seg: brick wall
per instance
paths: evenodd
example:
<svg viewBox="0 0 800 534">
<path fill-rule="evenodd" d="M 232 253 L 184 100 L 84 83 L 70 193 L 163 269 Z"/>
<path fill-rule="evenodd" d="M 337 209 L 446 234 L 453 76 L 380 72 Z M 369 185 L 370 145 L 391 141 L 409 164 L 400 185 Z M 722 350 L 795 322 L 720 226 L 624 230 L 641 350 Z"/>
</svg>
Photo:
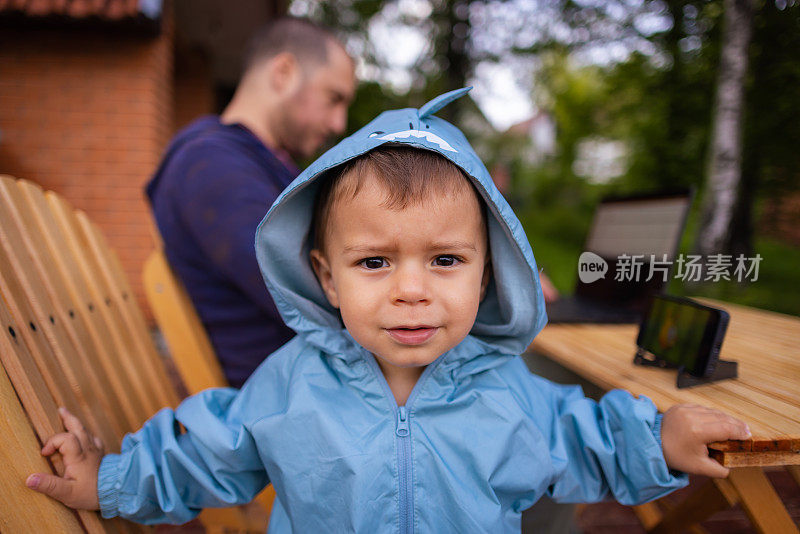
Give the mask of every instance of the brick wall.
<svg viewBox="0 0 800 534">
<path fill-rule="evenodd" d="M 173 128 L 172 69 L 172 22 L 167 16 L 164 32 L 158 37 L 55 29 L 0 32 L 0 172 L 34 181 L 61 194 L 98 224 L 119 256 L 143 308 L 147 310 L 141 285 L 142 264 L 152 248 L 149 221 L 149 208 L 144 199 L 142 187 L 156 167 Z"/>
</svg>

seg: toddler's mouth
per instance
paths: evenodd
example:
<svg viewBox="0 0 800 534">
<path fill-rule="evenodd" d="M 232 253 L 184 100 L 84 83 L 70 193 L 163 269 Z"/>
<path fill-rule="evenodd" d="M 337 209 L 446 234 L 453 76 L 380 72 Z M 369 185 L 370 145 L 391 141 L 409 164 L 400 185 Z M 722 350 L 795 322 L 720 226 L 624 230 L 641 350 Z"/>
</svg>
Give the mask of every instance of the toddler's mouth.
<svg viewBox="0 0 800 534">
<path fill-rule="evenodd" d="M 419 326 L 404 326 L 385 329 L 391 338 L 399 343 L 406 345 L 418 345 L 424 343 L 433 337 L 439 328 L 425 325 Z"/>
</svg>

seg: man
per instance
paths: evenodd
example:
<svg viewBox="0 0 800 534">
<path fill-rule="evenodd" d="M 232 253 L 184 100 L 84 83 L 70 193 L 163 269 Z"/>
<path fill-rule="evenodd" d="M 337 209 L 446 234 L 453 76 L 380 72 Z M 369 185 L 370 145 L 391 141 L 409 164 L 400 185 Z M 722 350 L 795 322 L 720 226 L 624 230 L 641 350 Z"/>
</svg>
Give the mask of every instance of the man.
<svg viewBox="0 0 800 534">
<path fill-rule="evenodd" d="M 254 238 L 256 227 L 277 196 L 299 172 L 292 159 L 312 156 L 330 136 L 344 133 L 348 106 L 353 97 L 355 82 L 353 61 L 330 31 L 305 19 L 286 17 L 273 21 L 254 36 L 247 54 L 242 77 L 233 98 L 221 115 L 199 118 L 176 135 L 147 190 L 169 262 L 185 286 L 205 326 L 229 383 L 239 388 L 261 361 L 295 334 L 284 325 L 264 285 L 255 257 Z"/>
</svg>

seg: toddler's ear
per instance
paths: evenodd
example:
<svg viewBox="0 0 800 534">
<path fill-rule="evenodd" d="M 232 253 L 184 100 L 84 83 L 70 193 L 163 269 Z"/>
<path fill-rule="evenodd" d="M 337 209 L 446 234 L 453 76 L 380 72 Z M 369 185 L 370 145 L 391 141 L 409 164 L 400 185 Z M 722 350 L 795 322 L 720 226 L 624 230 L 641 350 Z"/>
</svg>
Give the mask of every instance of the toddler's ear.
<svg viewBox="0 0 800 534">
<path fill-rule="evenodd" d="M 317 249 L 313 249 L 310 253 L 312 267 L 323 290 L 329 303 L 335 308 L 339 308 L 338 298 L 332 278 L 332 273 L 327 259 L 321 251 Z"/>
<path fill-rule="evenodd" d="M 491 278 L 492 271 L 492 267 L 490 258 L 487 253 L 487 259 L 486 257 L 481 283 L 480 298 L 481 302 L 485 297 L 489 282 Z"/>
</svg>

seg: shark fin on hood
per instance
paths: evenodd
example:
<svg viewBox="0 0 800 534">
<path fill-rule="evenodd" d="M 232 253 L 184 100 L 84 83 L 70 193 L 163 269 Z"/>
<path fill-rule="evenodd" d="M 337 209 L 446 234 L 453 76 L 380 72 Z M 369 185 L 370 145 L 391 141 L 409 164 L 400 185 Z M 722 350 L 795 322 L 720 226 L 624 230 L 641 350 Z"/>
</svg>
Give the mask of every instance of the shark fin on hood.
<svg viewBox="0 0 800 534">
<path fill-rule="evenodd" d="M 419 110 L 419 115 L 420 119 L 424 119 L 434 114 L 445 106 L 467 94 L 473 87 L 469 86 L 442 94 L 422 106 Z"/>
</svg>

